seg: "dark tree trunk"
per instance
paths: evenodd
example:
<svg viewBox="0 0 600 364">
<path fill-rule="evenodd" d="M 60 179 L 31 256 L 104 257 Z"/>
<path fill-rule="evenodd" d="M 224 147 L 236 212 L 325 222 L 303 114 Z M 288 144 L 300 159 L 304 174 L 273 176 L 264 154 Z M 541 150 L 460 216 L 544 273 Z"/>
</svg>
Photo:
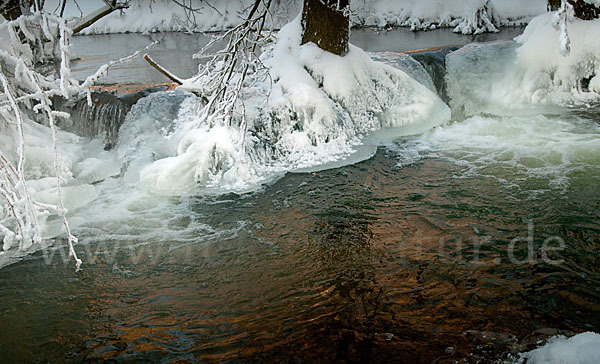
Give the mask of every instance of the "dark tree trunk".
<svg viewBox="0 0 600 364">
<path fill-rule="evenodd" d="M 346 55 L 348 51 L 349 29 L 349 18 L 344 15 L 343 9 L 347 8 L 350 0 L 304 0 L 304 4 L 302 16 L 302 25 L 303 31 L 302 40 L 302 44 L 313 42 L 322 49 L 331 53 L 342 56 Z M 341 10 L 337 9 L 338 2 Z"/>
<path fill-rule="evenodd" d="M 548 10 L 551 11 L 555 11 L 559 9 L 561 5 L 561 0 L 548 0 Z"/>
<path fill-rule="evenodd" d="M 10 20 L 15 20 L 22 15 L 21 7 L 21 3 L 24 1 L 18 0 L 11 0 L 3 1 L 5 0 L 0 0 L 0 4 L 5 4 L 0 7 L 0 12 L 5 19 Z"/>
<path fill-rule="evenodd" d="M 587 3 L 583 0 L 568 0 L 569 4 L 573 6 L 575 12 L 575 16 L 580 19 L 585 20 L 591 20 L 596 19 L 600 17 L 600 9 L 594 5 Z M 548 0 L 548 9 L 554 11 L 559 9 L 561 5 L 561 0 Z"/>
<path fill-rule="evenodd" d="M 591 4 L 587 3 L 582 0 L 574 1 L 576 0 L 567 0 L 574 8 L 576 17 L 583 20 L 590 20 L 597 19 L 600 15 L 600 8 L 597 7 Z"/>
</svg>

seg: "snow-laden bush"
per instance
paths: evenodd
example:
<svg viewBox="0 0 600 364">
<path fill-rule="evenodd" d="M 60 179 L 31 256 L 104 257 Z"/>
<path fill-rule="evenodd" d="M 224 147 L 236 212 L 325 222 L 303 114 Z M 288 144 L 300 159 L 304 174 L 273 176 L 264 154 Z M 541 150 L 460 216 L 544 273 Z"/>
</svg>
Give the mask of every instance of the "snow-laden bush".
<svg viewBox="0 0 600 364">
<path fill-rule="evenodd" d="M 68 98 L 72 92 L 78 89 L 76 81 L 72 79 L 69 67 L 69 44 L 71 33 L 64 20 L 54 16 L 39 13 L 28 17 L 22 16 L 16 20 L 0 24 L 0 83 L 2 87 L 0 94 L 0 132 L 2 136 L 2 143 L 0 147 L 0 237 L 3 243 L 2 250 L 6 251 L 15 248 L 22 251 L 42 242 L 40 221 L 52 213 L 62 217 L 71 254 L 74 258 L 78 268 L 81 263 L 72 247 L 76 239 L 71 233 L 62 201 L 60 182 L 63 172 L 57 146 L 57 133 L 56 124 L 57 118 L 64 118 L 69 116 L 52 108 L 52 97 L 58 95 Z M 30 131 L 37 128 L 31 119 L 35 114 L 48 125 L 51 143 L 48 149 L 52 156 L 52 171 L 56 181 L 57 205 L 40 203 L 34 199 L 28 185 L 26 139 L 30 137 Z M 60 65 L 60 77 L 40 73 L 37 68 L 41 62 L 58 61 Z"/>
</svg>

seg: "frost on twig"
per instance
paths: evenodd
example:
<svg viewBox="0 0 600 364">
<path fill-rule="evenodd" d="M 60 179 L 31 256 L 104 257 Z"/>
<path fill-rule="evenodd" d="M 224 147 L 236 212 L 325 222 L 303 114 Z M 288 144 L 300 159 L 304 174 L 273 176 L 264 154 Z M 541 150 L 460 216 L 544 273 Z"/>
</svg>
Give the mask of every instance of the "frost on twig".
<svg viewBox="0 0 600 364">
<path fill-rule="evenodd" d="M 68 118 L 70 114 L 54 110 L 53 100 L 56 95 L 67 99 L 76 94 L 87 92 L 89 101 L 89 87 L 108 71 L 112 65 L 126 62 L 152 46 L 154 43 L 130 56 L 105 65 L 81 84 L 72 77 L 70 69 L 70 40 L 72 32 L 63 18 L 41 13 L 37 13 L 31 16 L 22 16 L 15 20 L 0 24 L 0 134 L 9 136 L 9 143 L 0 145 L 0 240 L 3 244 L 1 251 L 16 249 L 23 251 L 42 242 L 42 233 L 39 221 L 52 214 L 57 215 L 62 221 L 66 235 L 70 254 L 79 270 L 81 263 L 73 247 L 77 241 L 76 237 L 72 234 L 63 200 L 61 185 L 64 181 L 59 161 L 57 120 L 61 118 Z M 56 182 L 57 203 L 53 205 L 39 203 L 33 198 L 28 182 L 26 143 L 28 130 L 32 130 L 34 124 L 33 117 L 47 125 L 52 139 L 53 172 Z M 59 66 L 58 75 L 44 75 L 35 68 L 39 63 L 56 62 Z"/>
<path fill-rule="evenodd" d="M 20 17 L 16 20 L 1 24 L 1 31 L 7 38 L 0 45 L 0 81 L 2 88 L 0 95 L 0 129 L 5 133 L 12 133 L 16 142 L 16 160 L 7 156 L 9 150 L 0 150 L 0 194 L 3 200 L 0 204 L 0 236 L 3 236 L 3 251 L 9 250 L 16 244 L 20 250 L 25 250 L 42 240 L 39 217 L 55 213 L 62 218 L 66 233 L 70 252 L 78 270 L 82 262 L 77 256 L 73 245 L 77 240 L 71 233 L 62 198 L 56 123 L 57 118 L 69 117 L 64 113 L 55 111 L 52 107 L 52 96 L 60 95 L 66 98 L 80 89 L 76 81 L 72 79 L 69 66 L 70 52 L 69 44 L 71 31 L 59 17 L 38 13 L 28 17 Z M 58 202 L 56 206 L 38 204 L 32 197 L 27 183 L 25 143 L 26 135 L 25 128 L 27 123 L 31 122 L 25 110 L 43 115 L 51 130 L 53 158 Z M 34 69 L 36 63 L 60 59 L 60 78 L 43 75 Z"/>
<path fill-rule="evenodd" d="M 201 94 L 205 100 L 198 112 L 198 124 L 208 123 L 212 126 L 217 125 L 230 126 L 234 124 L 242 126 L 244 118 L 243 104 L 239 103 L 242 90 L 270 76 L 268 70 L 259 58 L 262 47 L 273 40 L 270 8 L 272 0 L 255 0 L 254 4 L 249 9 L 247 19 L 237 26 L 220 35 L 213 37 L 211 41 L 193 57 L 199 59 L 207 59 L 206 63 L 201 64 L 198 75 L 191 82 L 191 87 Z M 222 43 L 227 45 L 217 52 L 211 51 Z"/>
</svg>

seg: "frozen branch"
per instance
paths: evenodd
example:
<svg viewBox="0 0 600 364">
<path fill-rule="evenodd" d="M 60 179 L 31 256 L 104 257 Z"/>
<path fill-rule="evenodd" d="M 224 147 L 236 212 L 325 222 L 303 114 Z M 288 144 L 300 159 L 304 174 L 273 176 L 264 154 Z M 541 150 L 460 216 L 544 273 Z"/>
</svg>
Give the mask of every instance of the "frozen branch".
<svg viewBox="0 0 600 364">
<path fill-rule="evenodd" d="M 32 245 L 41 243 L 42 237 L 38 217 L 53 213 L 62 219 L 70 254 L 73 258 L 78 270 L 82 262 L 77 256 L 74 246 L 78 239 L 72 234 L 63 200 L 62 189 L 63 180 L 60 169 L 60 157 L 56 122 L 58 118 L 68 118 L 70 114 L 53 110 L 52 97 L 61 96 L 68 99 L 71 95 L 86 92 L 90 95 L 89 87 L 103 75 L 114 65 L 127 62 L 151 47 L 154 43 L 131 55 L 103 66 L 93 75 L 89 77 L 81 84 L 72 77 L 70 69 L 70 38 L 73 32 L 67 26 L 64 20 L 55 16 L 38 13 L 31 16 L 0 24 L 0 31 L 8 34 L 10 42 L 0 45 L 0 131 L 13 134 L 14 145 L 0 146 L 0 238 L 3 242 L 2 250 L 8 250 L 18 244 L 18 250 L 26 250 Z M 58 198 L 56 206 L 40 203 L 34 200 L 27 184 L 25 142 L 27 137 L 26 126 L 34 122 L 30 119 L 32 112 L 41 116 L 40 120 L 48 125 L 52 139 L 52 152 L 54 173 L 56 180 L 55 190 Z M 42 75 L 33 68 L 36 63 L 49 59 L 59 60 L 60 77 Z M 44 53 L 44 48 L 53 50 L 48 54 Z M 25 36 L 19 37 L 19 32 Z"/>
<path fill-rule="evenodd" d="M 199 111 L 199 123 L 207 122 L 211 125 L 231 125 L 236 122 L 241 125 L 243 113 L 239 109 L 238 99 L 241 91 L 251 83 L 261 77 L 269 77 L 268 71 L 259 58 L 258 49 L 272 40 L 272 33 L 263 34 L 264 29 L 271 29 L 272 17 L 270 13 L 271 0 L 255 0 L 247 17 L 241 24 L 220 35 L 215 37 L 193 57 L 196 58 L 208 58 L 206 64 L 200 66 L 200 71 L 193 82 L 200 87 L 199 91 L 206 99 L 206 103 Z M 226 46 L 219 51 L 210 53 L 211 49 L 224 42 Z M 252 74 L 251 80 L 247 77 Z"/>
<path fill-rule="evenodd" d="M 129 5 L 125 3 L 119 3 L 115 0 L 110 3 L 106 0 L 107 5 L 91 13 L 79 21 L 73 28 L 73 34 L 77 34 L 86 28 L 92 25 L 99 20 L 117 10 L 128 9 Z"/>
</svg>

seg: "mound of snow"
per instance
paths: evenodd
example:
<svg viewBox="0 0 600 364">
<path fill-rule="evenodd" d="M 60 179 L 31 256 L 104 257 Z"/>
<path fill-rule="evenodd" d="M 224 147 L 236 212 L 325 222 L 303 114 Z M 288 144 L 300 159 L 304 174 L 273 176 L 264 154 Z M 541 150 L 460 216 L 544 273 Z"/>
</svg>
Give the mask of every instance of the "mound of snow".
<svg viewBox="0 0 600 364">
<path fill-rule="evenodd" d="M 527 70 L 523 75 L 521 87 L 532 96 L 531 101 L 546 100 L 557 102 L 567 102 L 578 101 L 587 102 L 599 100 L 600 88 L 600 37 L 589 36 L 593 34 L 600 34 L 600 20 L 584 21 L 570 16 L 567 26 L 570 43 L 570 51 L 568 55 L 561 51 L 561 34 L 560 29 L 557 25 L 558 20 L 554 14 L 544 14 L 534 19 L 521 36 L 515 40 L 522 45 L 518 50 L 517 66 Z M 590 79 L 588 91 L 582 87 L 582 79 Z"/>
<path fill-rule="evenodd" d="M 600 20 L 584 21 L 573 18 L 568 19 L 567 27 L 570 40 L 570 52 L 561 55 L 561 30 L 555 13 L 548 13 L 535 18 L 527 27 L 524 33 L 513 41 L 505 41 L 467 45 L 447 56 L 447 76 L 449 93 L 453 109 L 462 111 L 467 117 L 482 112 L 502 114 L 516 110 L 531 110 L 537 107 L 580 105 L 588 105 L 600 102 L 600 38 L 590 34 L 600 34 Z"/>
<path fill-rule="evenodd" d="M 300 169 L 307 170 L 347 158 L 360 149 L 364 154 L 363 159 L 371 156 L 373 152 L 358 148 L 365 136 L 380 129 L 387 129 L 386 137 L 420 133 L 450 119 L 450 110 L 435 93 L 400 70 L 372 60 L 361 49 L 351 46 L 347 56 L 340 57 L 324 51 L 312 43 L 301 45 L 301 32 L 300 17 L 280 30 L 277 43 L 262 55 L 262 61 L 269 68 L 272 80 L 266 80 L 249 90 L 245 90 L 240 101 L 244 106 L 244 119 L 230 125 L 198 125 L 197 110 L 200 100 L 192 97 L 184 102 L 173 131 L 154 136 L 168 145 L 155 161 L 143 168 L 139 174 L 141 185 L 154 192 L 169 194 L 196 191 L 198 186 L 203 186 L 206 191 L 212 190 L 241 192 L 252 190 L 286 172 Z M 370 139 L 369 144 L 376 149 L 376 144 Z"/>
<path fill-rule="evenodd" d="M 554 337 L 549 340 L 546 345 L 532 351 L 526 353 L 520 354 L 515 363 L 540 364 L 595 364 L 600 363 L 600 334 L 590 332 L 576 335 L 570 338 L 560 335 Z"/>
</svg>

